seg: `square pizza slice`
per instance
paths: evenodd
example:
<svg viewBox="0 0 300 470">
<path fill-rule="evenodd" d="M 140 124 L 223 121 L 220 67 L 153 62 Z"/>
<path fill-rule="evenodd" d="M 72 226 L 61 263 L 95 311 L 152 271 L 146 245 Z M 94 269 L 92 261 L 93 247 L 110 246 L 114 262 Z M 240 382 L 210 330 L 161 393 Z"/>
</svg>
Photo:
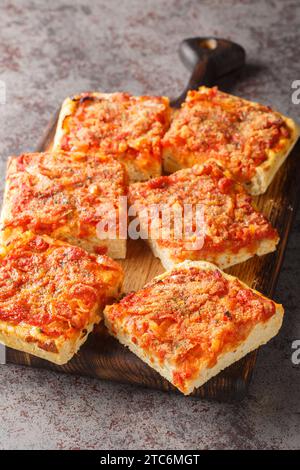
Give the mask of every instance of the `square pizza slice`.
<svg viewBox="0 0 300 470">
<path fill-rule="evenodd" d="M 111 334 L 140 358 L 169 381 L 183 393 L 187 395 L 224 369 L 275 336 L 281 327 L 284 312 L 282 306 L 268 299 L 236 278 L 223 272 L 214 265 L 203 261 L 185 261 L 167 272 L 155 278 L 143 288 L 135 293 L 130 293 L 119 302 L 106 307 L 104 313 L 104 320 Z"/>
<path fill-rule="evenodd" d="M 170 114 L 169 101 L 167 97 L 145 96 L 133 96 L 127 93 L 104 93 L 90 92 L 65 99 L 61 109 L 54 141 L 54 150 L 74 151 L 99 153 L 114 157 L 125 164 L 131 181 L 142 181 L 161 175 L 161 161 L 162 149 L 161 140 L 169 124 Z"/>
<path fill-rule="evenodd" d="M 129 188 L 130 210 L 133 215 L 137 214 L 139 220 L 141 237 L 147 240 L 155 256 L 159 257 L 165 269 L 169 269 L 176 264 L 187 259 L 194 260 L 206 260 L 216 264 L 223 269 L 235 264 L 242 262 L 255 255 L 262 255 L 275 250 L 279 239 L 277 231 L 273 228 L 264 215 L 255 209 L 252 199 L 242 186 L 233 179 L 229 171 L 225 169 L 216 160 L 210 160 L 205 163 L 145 182 L 132 184 Z"/>
<path fill-rule="evenodd" d="M 126 258 L 126 236 L 122 231 L 122 223 L 127 221 L 127 208 L 122 202 L 122 197 L 126 197 L 128 189 L 126 171 L 122 164 L 109 157 L 93 156 L 80 153 L 47 152 L 43 153 L 31 153 L 9 158 L 5 193 L 1 219 L 2 239 L 5 243 L 15 233 L 29 230 L 38 234 L 46 234 L 52 237 L 80 246 L 91 253 L 106 254 L 114 258 Z"/>
<path fill-rule="evenodd" d="M 27 232 L 11 240 L 8 244 L 1 247 L 0 258 L 0 342 L 12 348 L 32 354 L 57 364 L 67 363 L 86 340 L 94 325 L 100 322 L 104 306 L 120 294 L 123 278 L 122 268 L 116 262 L 104 255 L 98 256 L 88 253 L 81 248 L 43 236 Z"/>
<path fill-rule="evenodd" d="M 190 91 L 180 110 L 175 112 L 170 127 L 163 140 L 163 163 L 165 171 L 171 172 L 203 162 L 210 158 L 218 159 L 228 168 L 236 179 L 245 185 L 250 193 L 255 195 L 264 193 L 271 182 L 275 174 L 290 152 L 299 135 L 299 128 L 292 119 L 286 117 L 266 106 L 233 96 L 220 91 L 216 88 L 200 87 L 198 91 Z"/>
</svg>

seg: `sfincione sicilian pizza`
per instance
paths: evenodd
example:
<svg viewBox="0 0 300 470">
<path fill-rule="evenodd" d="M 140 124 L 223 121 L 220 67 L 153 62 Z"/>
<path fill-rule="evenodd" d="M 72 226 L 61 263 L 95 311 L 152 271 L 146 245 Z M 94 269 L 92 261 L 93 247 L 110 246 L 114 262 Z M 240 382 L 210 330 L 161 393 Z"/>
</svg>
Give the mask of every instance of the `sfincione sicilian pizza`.
<svg viewBox="0 0 300 470">
<path fill-rule="evenodd" d="M 104 320 L 111 334 L 140 358 L 168 380 L 183 393 L 187 395 L 224 369 L 276 335 L 281 326 L 284 312 L 282 306 L 270 300 L 232 276 L 223 272 L 214 265 L 203 261 L 187 261 L 176 266 L 171 270 L 155 278 L 142 289 L 123 298 L 120 302 L 106 307 L 104 313 Z"/>
<path fill-rule="evenodd" d="M 0 342 L 15 349 L 35 355 L 57 364 L 63 364 L 70 360 L 86 340 L 95 325 L 101 321 L 104 306 L 119 295 L 123 278 L 122 269 L 116 262 L 104 255 L 98 256 L 88 253 L 79 247 L 70 245 L 50 238 L 26 232 L 2 247 L 0 253 Z"/>
<path fill-rule="evenodd" d="M 111 158 L 80 153 L 69 153 L 58 151 L 52 152 L 23 154 L 17 157 L 11 157 L 8 162 L 4 200 L 1 219 L 2 240 L 6 242 L 15 233 L 30 230 L 38 234 L 44 234 L 82 247 L 91 253 L 106 254 L 114 258 L 126 258 L 126 237 L 122 233 L 120 221 L 127 219 L 126 206 L 124 210 L 120 198 L 127 195 L 127 178 L 126 171 L 122 164 Z"/>
<path fill-rule="evenodd" d="M 225 169 L 216 160 L 210 160 L 201 165 L 195 165 L 191 168 L 180 170 L 168 176 L 164 176 L 145 182 L 132 184 L 129 188 L 129 198 L 133 213 L 137 213 L 139 219 L 141 236 L 146 239 L 154 254 L 159 258 L 166 269 L 170 269 L 174 265 L 187 259 L 194 260 L 204 260 L 215 263 L 221 268 L 226 268 L 232 265 L 242 262 L 255 255 L 262 255 L 275 250 L 279 239 L 277 232 L 265 217 L 254 206 L 252 198 L 246 191 L 243 186 L 234 180 L 229 171 Z M 188 223 L 189 231 L 185 230 Z"/>
<path fill-rule="evenodd" d="M 170 116 L 169 100 L 165 97 L 147 96 L 133 96 L 127 93 L 106 93 L 89 92 L 66 99 L 63 103 L 58 122 L 56 134 L 54 140 L 54 150 L 75 151 L 93 153 L 98 152 L 116 158 L 125 164 L 131 181 L 142 181 L 161 174 L 161 161 L 162 149 L 161 140 L 169 124 Z"/>
<path fill-rule="evenodd" d="M 215 158 L 222 162 L 232 173 L 236 179 L 245 185 L 250 193 L 258 195 L 264 193 L 271 182 L 275 174 L 288 155 L 299 135 L 299 128 L 292 119 L 288 118 L 266 106 L 256 103 L 219 91 L 216 87 L 212 88 L 200 87 L 198 91 L 189 91 L 185 101 L 179 111 L 175 112 L 169 129 L 163 138 L 163 163 L 165 171 L 171 172 L 203 162 L 210 158 Z"/>
</svg>

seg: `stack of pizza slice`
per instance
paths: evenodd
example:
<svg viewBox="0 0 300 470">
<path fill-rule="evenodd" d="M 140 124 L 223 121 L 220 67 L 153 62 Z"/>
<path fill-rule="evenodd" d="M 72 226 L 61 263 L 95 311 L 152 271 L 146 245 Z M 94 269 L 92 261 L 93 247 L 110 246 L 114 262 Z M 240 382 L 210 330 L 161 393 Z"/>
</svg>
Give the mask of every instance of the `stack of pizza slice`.
<svg viewBox="0 0 300 470">
<path fill-rule="evenodd" d="M 256 208 L 252 196 L 265 191 L 296 141 L 299 131 L 294 122 L 267 107 L 223 93 L 214 88 L 201 87 L 198 91 L 190 91 L 180 110 L 171 110 L 167 97 L 135 97 L 125 93 L 85 93 L 65 100 L 60 115 L 52 151 L 23 155 L 9 159 L 1 222 L 0 297 L 0 342 L 60 364 L 70 360 L 104 314 L 109 332 L 186 394 L 238 359 L 267 341 L 277 333 L 282 323 L 283 308 L 221 270 L 255 255 L 263 255 L 276 249 L 279 238 L 277 232 Z M 126 252 L 127 206 L 121 203 L 127 197 L 139 220 L 141 236 L 147 239 L 153 253 L 169 271 L 153 280 L 138 292 L 127 295 L 120 303 L 109 305 L 120 293 L 123 276 L 122 268 L 110 258 L 125 258 Z M 187 207 L 192 215 L 190 231 L 181 223 Z M 163 213 L 168 212 L 168 232 L 164 224 Z M 200 217 L 199 228 L 192 217 Z M 163 168 L 169 175 L 161 176 Z"/>
<path fill-rule="evenodd" d="M 126 173 L 122 165 L 114 160 L 81 154 L 70 154 L 63 152 L 22 154 L 9 159 L 1 221 L 1 237 L 2 247 L 0 255 L 0 340 L 6 345 L 30 353 L 58 364 L 63 364 L 69 361 L 85 341 L 95 325 L 101 320 L 104 306 L 120 295 L 124 273 L 119 264 L 107 256 L 126 257 L 126 239 L 107 240 L 97 238 L 97 226 L 115 207 L 117 215 L 122 211 L 118 206 L 118 197 L 126 195 L 127 188 Z M 118 229 L 119 218 L 115 222 Z"/>
</svg>

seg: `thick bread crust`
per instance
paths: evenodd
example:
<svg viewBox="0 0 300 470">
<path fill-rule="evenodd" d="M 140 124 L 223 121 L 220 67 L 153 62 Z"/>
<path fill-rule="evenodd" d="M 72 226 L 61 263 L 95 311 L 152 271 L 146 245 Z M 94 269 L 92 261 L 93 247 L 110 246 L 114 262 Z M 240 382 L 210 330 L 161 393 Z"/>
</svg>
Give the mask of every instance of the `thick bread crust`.
<svg viewBox="0 0 300 470">
<path fill-rule="evenodd" d="M 0 321 L 0 342 L 8 347 L 24 352 L 28 353 L 54 363 L 58 365 L 62 365 L 68 362 L 78 351 L 87 339 L 89 334 L 93 329 L 95 324 L 100 322 L 100 316 L 91 323 L 81 332 L 67 341 L 61 338 L 54 340 L 53 339 L 49 345 L 49 339 L 45 335 L 39 334 L 36 339 L 36 342 L 27 342 L 25 338 L 32 335 L 32 327 L 24 326 L 14 326 L 4 322 Z M 46 349 L 53 349 L 53 352 Z"/>
<path fill-rule="evenodd" d="M 200 387 L 210 379 L 229 366 L 242 358 L 252 351 L 265 344 L 275 336 L 276 336 L 282 325 L 284 311 L 281 305 L 277 305 L 275 314 L 266 322 L 257 324 L 253 329 L 245 341 L 234 350 L 224 353 L 219 359 L 216 365 L 211 368 L 204 368 L 199 376 L 196 380 L 188 382 L 188 388 L 186 392 L 187 395 L 191 393 L 196 388 Z"/>
<path fill-rule="evenodd" d="M 284 162 L 292 150 L 297 141 L 300 134 L 300 128 L 292 119 L 285 116 L 281 115 L 282 119 L 285 121 L 291 132 L 291 136 L 288 140 L 284 139 L 284 145 L 281 151 L 277 152 L 270 150 L 267 152 L 268 156 L 267 160 L 262 163 L 261 165 L 256 168 L 256 173 L 249 183 L 245 185 L 246 189 L 253 195 L 257 195 L 265 193 L 265 192 L 275 176 L 278 170 Z"/>
<path fill-rule="evenodd" d="M 228 251 L 221 254 L 216 253 L 211 255 L 207 261 L 216 264 L 219 268 L 224 269 L 243 262 L 249 259 L 255 255 L 261 256 L 275 251 L 278 240 L 262 240 L 258 245 L 255 252 L 250 251 L 245 248 L 240 249 L 238 253 L 234 253 Z M 172 257 L 171 249 L 165 248 L 161 248 L 157 242 L 157 240 L 152 240 L 148 239 L 147 242 L 155 257 L 159 258 L 163 266 L 167 271 L 178 265 L 183 260 Z M 190 259 L 192 259 L 195 252 L 191 251 L 190 254 Z"/>
<path fill-rule="evenodd" d="M 167 362 L 163 367 L 159 364 L 158 360 L 154 357 L 149 356 L 137 345 L 132 342 L 130 336 L 120 329 L 117 334 L 114 334 L 114 327 L 105 314 L 104 310 L 104 320 L 105 324 L 108 329 L 109 333 L 117 339 L 122 344 L 127 347 L 133 353 L 138 357 L 144 362 L 159 373 L 163 377 L 171 383 L 173 382 L 172 378 L 173 370 Z"/>
<path fill-rule="evenodd" d="M 90 237 L 87 239 L 75 237 L 66 232 L 62 233 L 59 229 L 50 234 L 52 238 L 61 240 L 75 246 L 78 246 L 90 253 L 95 253 L 95 247 L 97 247 L 110 257 L 117 260 L 126 258 L 127 244 L 127 239 L 100 239 L 96 237 Z M 5 244 L 12 238 L 22 234 L 23 232 L 21 228 L 6 229 L 2 229 L 5 218 L 7 213 L 6 210 L 6 204 L 3 204 L 0 222 L 0 243 Z"/>
<path fill-rule="evenodd" d="M 127 239 L 101 239 L 89 237 L 89 239 L 83 239 L 75 238 L 71 236 L 66 236 L 65 241 L 73 245 L 79 246 L 88 252 L 94 253 L 95 249 L 95 246 L 99 246 L 99 249 L 103 250 L 107 256 L 117 260 L 126 258 Z"/>
<path fill-rule="evenodd" d="M 75 237 L 66 232 L 62 233 L 58 230 L 51 233 L 51 238 L 62 240 L 71 245 L 78 246 L 92 254 L 95 252 L 95 247 L 97 247 L 104 252 L 108 256 L 115 260 L 124 259 L 126 258 L 127 244 L 127 239 L 99 239 L 95 237 L 90 237 L 87 239 Z M 22 234 L 23 232 L 21 228 L 8 229 L 2 230 L 2 223 L 6 216 L 6 205 L 3 203 L 0 222 L 0 244 L 4 244 L 8 243 L 10 239 Z"/>
<path fill-rule="evenodd" d="M 218 374 L 223 370 L 239 360 L 246 355 L 260 346 L 266 343 L 277 334 L 282 324 L 283 316 L 283 309 L 280 305 L 276 307 L 276 314 L 267 322 L 256 325 L 248 336 L 247 340 L 233 351 L 230 351 L 222 355 L 215 366 L 211 368 L 204 368 L 196 380 L 190 381 L 184 395 L 189 395 L 196 389 Z M 173 373 L 175 370 L 171 364 L 165 363 L 163 368 L 156 358 L 150 357 L 137 345 L 132 342 L 129 335 L 121 331 L 114 335 L 112 325 L 105 316 L 105 323 L 111 335 L 115 336 L 118 340 L 132 352 L 171 383 L 173 382 Z"/>
<path fill-rule="evenodd" d="M 76 102 L 71 99 L 71 98 L 68 97 L 63 101 L 58 120 L 55 134 L 54 139 L 52 151 L 58 151 L 62 148 L 60 147 L 62 139 L 66 133 L 64 129 L 63 125 L 65 118 L 73 113 L 76 108 Z"/>
<path fill-rule="evenodd" d="M 192 393 L 194 389 L 200 387 L 210 379 L 218 374 L 218 373 L 268 341 L 277 334 L 282 324 L 284 311 L 282 305 L 276 304 L 276 309 L 275 313 L 268 321 L 259 323 L 253 327 L 245 341 L 239 344 L 235 349 L 225 352 L 219 356 L 216 364 L 212 367 L 203 367 L 197 378 L 192 380 L 187 380 L 185 384 L 186 388 L 184 394 L 188 395 Z M 156 358 L 148 355 L 137 345 L 132 342 L 129 334 L 120 329 L 115 335 L 116 326 L 112 325 L 106 312 L 111 308 L 108 306 L 104 311 L 104 321 L 111 334 L 115 336 L 121 343 L 129 348 L 136 355 L 170 382 L 173 383 L 173 374 L 177 369 L 168 361 L 162 366 Z M 210 262 L 202 261 L 184 261 L 173 268 L 188 269 L 192 267 L 198 268 L 202 270 L 209 271 L 218 269 L 226 279 L 231 280 L 237 279 L 235 277 L 223 272 L 216 266 Z M 157 281 L 161 280 L 170 275 L 170 272 L 166 272 L 154 278 Z M 254 292 L 259 296 L 264 297 L 261 293 L 253 289 L 250 289 Z M 244 283 L 239 281 L 246 289 L 250 288 Z"/>
<path fill-rule="evenodd" d="M 146 181 L 152 178 L 160 177 L 162 173 L 162 169 L 161 165 L 156 165 L 156 167 L 151 169 L 151 171 L 145 169 L 144 172 L 140 169 L 133 163 L 125 159 L 124 164 L 126 167 L 129 178 L 130 183 L 141 182 Z"/>
<path fill-rule="evenodd" d="M 164 148 L 163 151 L 163 168 L 165 173 L 170 174 L 168 173 L 173 173 L 180 170 L 185 168 L 185 166 L 181 164 L 180 163 L 176 158 L 176 157 L 171 150 L 172 149 Z M 190 162 L 192 163 L 188 166 L 193 166 L 194 162 Z"/>
<path fill-rule="evenodd" d="M 3 223 L 5 218 L 7 214 L 7 210 L 5 206 L 6 206 L 5 201 L 7 200 L 8 186 L 7 182 L 6 180 L 4 187 L 3 200 L 0 217 L 0 246 L 4 244 L 5 244 L 4 239 Z M 7 173 L 10 162 L 10 159 L 8 159 L 6 165 L 6 175 Z"/>
</svg>

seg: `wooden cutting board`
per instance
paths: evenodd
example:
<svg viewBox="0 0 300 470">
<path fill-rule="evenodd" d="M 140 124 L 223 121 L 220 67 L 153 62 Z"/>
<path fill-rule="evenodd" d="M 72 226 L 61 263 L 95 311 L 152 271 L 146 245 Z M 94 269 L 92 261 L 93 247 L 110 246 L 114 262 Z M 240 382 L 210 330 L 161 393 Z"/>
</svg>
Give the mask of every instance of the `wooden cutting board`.
<svg viewBox="0 0 300 470">
<path fill-rule="evenodd" d="M 177 390 L 158 374 L 110 336 L 103 325 L 98 325 L 77 355 L 65 366 L 57 366 L 41 359 L 9 348 L 6 351 L 6 362 L 44 368 L 62 372 L 124 382 L 167 391 Z M 267 296 L 273 295 L 298 199 L 300 190 L 299 180 L 300 172 L 300 143 L 298 142 L 288 159 L 278 172 L 267 193 L 257 198 L 258 207 L 279 231 L 281 239 L 276 252 L 262 257 L 255 257 L 248 261 L 229 269 L 228 272 L 238 277 L 251 287 L 255 288 Z M 172 106 L 179 106 L 190 88 L 196 89 L 200 84 L 211 86 L 220 81 L 230 84 L 234 75 L 245 62 L 245 52 L 242 47 L 227 40 L 216 38 L 198 37 L 184 40 L 181 44 L 179 52 L 182 60 L 192 73 L 186 88 L 179 98 L 172 101 Z M 257 357 L 257 351 L 249 354 L 198 389 L 192 394 L 198 397 L 225 400 L 242 398 L 246 394 Z M 138 241 L 129 241 L 127 259 L 121 262 L 125 272 L 125 292 L 139 289 L 148 281 L 164 271 L 160 262 L 155 258 L 143 240 Z M 37 151 L 50 150 L 52 145 L 58 117 L 58 112 L 50 122 Z"/>
<path fill-rule="evenodd" d="M 79 352 L 67 365 L 57 366 L 39 358 L 8 348 L 6 352 L 6 362 L 42 368 L 51 369 L 56 371 L 130 383 L 167 391 L 177 390 L 158 374 L 113 338 L 109 336 L 104 326 L 99 324 Z M 300 142 L 298 142 L 287 160 L 278 172 L 267 193 L 255 199 L 258 207 L 278 230 L 281 238 L 277 251 L 262 257 L 255 257 L 239 265 L 226 270 L 266 295 L 272 297 L 282 262 L 285 248 L 299 197 L 300 155 Z M 251 378 L 258 352 L 254 351 L 218 375 L 192 394 L 198 397 L 225 400 L 241 398 L 246 394 Z M 142 240 L 135 241 L 129 240 L 128 245 L 128 255 L 126 260 L 120 262 L 125 270 L 125 292 L 139 289 L 155 276 L 163 272 L 163 268 L 159 260 L 154 258 L 150 250 Z M 37 150 L 41 151 L 51 149 L 57 121 L 57 114 L 52 120 Z"/>
</svg>

